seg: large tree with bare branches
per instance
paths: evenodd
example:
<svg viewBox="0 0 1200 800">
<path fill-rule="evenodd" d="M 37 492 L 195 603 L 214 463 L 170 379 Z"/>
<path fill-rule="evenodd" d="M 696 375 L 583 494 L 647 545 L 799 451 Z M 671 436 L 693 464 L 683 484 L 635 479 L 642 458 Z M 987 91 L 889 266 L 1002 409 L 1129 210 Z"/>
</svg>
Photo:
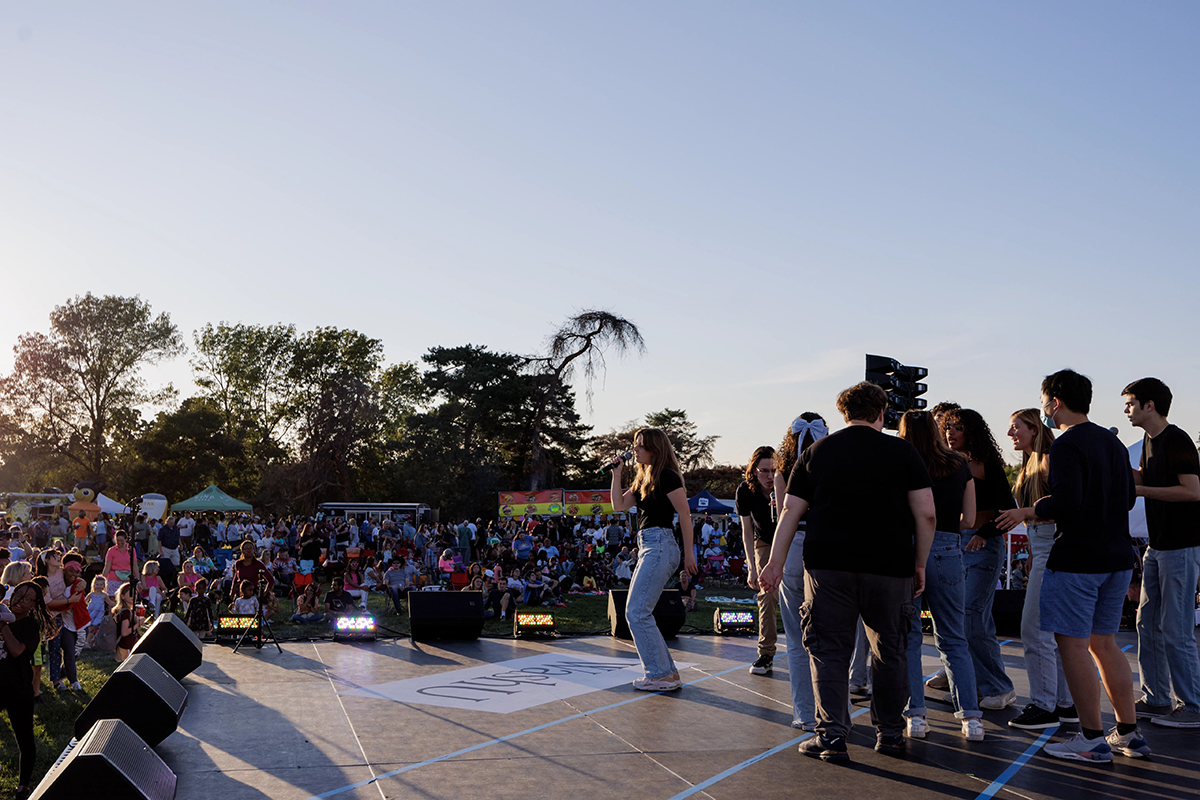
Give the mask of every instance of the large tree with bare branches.
<svg viewBox="0 0 1200 800">
<path fill-rule="evenodd" d="M 606 311 L 586 310 L 569 318 L 547 339 L 545 355 L 527 356 L 527 365 L 534 375 L 534 409 L 530 430 L 529 449 L 524 469 L 526 490 L 546 489 L 554 471 L 553 459 L 544 442 L 544 427 L 550 405 L 565 386 L 581 371 L 584 381 L 585 394 L 590 410 L 595 378 L 604 374 L 606 368 L 605 353 L 613 352 L 620 356 L 632 351 L 640 355 L 645 351 L 644 340 L 636 325 L 629 320 Z"/>
</svg>

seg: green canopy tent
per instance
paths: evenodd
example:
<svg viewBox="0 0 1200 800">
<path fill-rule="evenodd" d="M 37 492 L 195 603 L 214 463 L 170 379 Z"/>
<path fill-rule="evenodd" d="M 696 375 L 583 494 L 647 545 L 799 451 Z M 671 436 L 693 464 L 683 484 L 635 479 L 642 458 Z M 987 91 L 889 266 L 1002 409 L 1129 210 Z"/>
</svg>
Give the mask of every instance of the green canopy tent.
<svg viewBox="0 0 1200 800">
<path fill-rule="evenodd" d="M 174 504 L 171 508 L 171 512 L 193 511 L 252 512 L 252 506 L 230 496 L 221 490 L 215 484 L 211 484 L 198 494 L 184 501 Z"/>
</svg>

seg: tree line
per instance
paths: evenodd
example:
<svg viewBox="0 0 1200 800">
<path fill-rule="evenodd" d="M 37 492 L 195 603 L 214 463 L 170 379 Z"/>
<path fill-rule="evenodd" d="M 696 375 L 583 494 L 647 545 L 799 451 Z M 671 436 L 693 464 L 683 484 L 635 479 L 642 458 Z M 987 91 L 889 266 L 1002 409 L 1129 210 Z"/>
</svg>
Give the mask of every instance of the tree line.
<svg viewBox="0 0 1200 800">
<path fill-rule="evenodd" d="M 109 484 L 105 494 L 121 499 L 146 492 L 160 492 L 176 503 L 213 483 L 264 510 L 308 513 L 328 501 L 420 501 L 454 515 L 491 516 L 496 510 L 496 492 L 514 489 L 595 488 L 606 483 L 596 472 L 613 452 L 631 447 L 634 429 L 646 425 L 664 428 L 672 438 L 687 474 L 689 492 L 707 487 L 720 497 L 731 497 L 741 469 L 713 464 L 714 435 L 702 436 L 683 410 L 667 408 L 599 435 L 581 420 L 572 383 L 579 376 L 590 405 L 593 379 L 604 370 L 606 356 L 644 353 L 645 345 L 635 323 L 606 311 L 587 310 L 569 317 L 534 356 L 508 353 L 473 344 L 430 347 L 418 362 L 384 363 L 382 341 L 347 328 L 321 327 L 303 331 L 290 324 L 209 323 L 193 333 L 190 349 L 167 312 L 156 312 L 142 298 L 87 294 L 73 298 L 51 312 L 48 331 L 19 336 L 12 373 L 0 379 L 0 491 L 35 491 L 91 479 Z M 149 386 L 144 368 L 188 355 L 197 393 L 184 397 L 172 386 Z"/>
</svg>

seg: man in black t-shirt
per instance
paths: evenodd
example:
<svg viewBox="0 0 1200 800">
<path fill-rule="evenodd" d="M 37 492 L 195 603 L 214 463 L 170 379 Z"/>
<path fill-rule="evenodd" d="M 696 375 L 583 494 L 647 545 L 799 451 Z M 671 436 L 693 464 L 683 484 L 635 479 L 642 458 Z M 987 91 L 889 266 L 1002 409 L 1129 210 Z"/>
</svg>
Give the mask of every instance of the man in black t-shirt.
<svg viewBox="0 0 1200 800">
<path fill-rule="evenodd" d="M 325 597 L 326 619 L 332 619 L 352 612 L 355 607 L 355 598 L 344 589 L 344 580 L 340 577 L 335 577 L 331 583 L 331 589 Z"/>
<path fill-rule="evenodd" d="M 789 548 L 802 515 L 806 521 L 804 552 L 806 601 L 800 611 L 804 642 L 811 657 L 817 712 L 817 735 L 801 744 L 800 753 L 828 761 L 847 761 L 846 738 L 850 732 L 849 697 L 849 667 L 861 615 L 874 656 L 872 713 L 877 729 L 876 751 L 900 756 L 905 751 L 903 712 L 909 698 L 906 643 L 914 598 L 924 590 L 924 574 L 937 519 L 930 478 L 919 454 L 909 442 L 882 433 L 888 394 L 879 386 L 863 382 L 840 393 L 836 404 L 849 426 L 814 443 L 798 458 L 789 480 L 784 505 L 773 539 L 770 561 L 758 577 L 765 590 L 778 588 Z"/>
<path fill-rule="evenodd" d="M 1141 699 L 1135 703 L 1136 714 L 1164 727 L 1200 728 L 1200 665 L 1194 633 L 1194 594 L 1200 575 L 1200 455 L 1188 434 L 1166 420 L 1173 399 L 1169 388 L 1157 378 L 1143 378 L 1124 387 L 1125 412 L 1132 425 L 1145 430 L 1140 468 L 1134 471 L 1135 494 L 1144 497 L 1150 543 L 1144 557 L 1140 601 L 1137 615 L 1138 653 Z"/>
<path fill-rule="evenodd" d="M 1113 433 L 1088 420 L 1093 387 L 1087 377 L 1068 369 L 1047 376 L 1042 385 L 1042 412 L 1061 433 L 1052 444 L 1049 457 L 1049 494 L 1035 503 L 1035 517 L 1056 522 L 1056 534 L 1044 574 L 1039 606 L 1041 631 L 1054 633 L 1071 696 L 1075 701 L 1081 732 L 1065 741 L 1047 744 L 1043 750 L 1052 757 L 1096 763 L 1112 762 L 1112 749 L 1134 758 L 1151 752 L 1137 731 L 1131 669 L 1115 639 L 1135 560 L 1129 536 L 1128 512 L 1136 500 L 1127 451 Z M 1101 720 L 1099 668 L 1119 725 L 1106 740 Z"/>
</svg>

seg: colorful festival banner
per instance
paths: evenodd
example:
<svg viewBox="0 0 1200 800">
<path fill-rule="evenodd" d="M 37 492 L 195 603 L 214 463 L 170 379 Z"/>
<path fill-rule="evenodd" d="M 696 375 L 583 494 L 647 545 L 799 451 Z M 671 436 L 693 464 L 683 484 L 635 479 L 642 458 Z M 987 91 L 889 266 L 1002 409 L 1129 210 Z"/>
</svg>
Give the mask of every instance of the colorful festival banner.
<svg viewBox="0 0 1200 800">
<path fill-rule="evenodd" d="M 573 516 L 583 516 L 599 514 L 613 514 L 614 510 L 611 501 L 611 492 L 607 490 L 569 490 L 565 492 L 564 500 L 566 508 L 565 514 Z"/>
<path fill-rule="evenodd" d="M 532 492 L 499 492 L 499 512 L 501 517 L 513 517 L 534 515 L 541 516 L 557 516 L 563 514 L 563 489 Z"/>
</svg>

